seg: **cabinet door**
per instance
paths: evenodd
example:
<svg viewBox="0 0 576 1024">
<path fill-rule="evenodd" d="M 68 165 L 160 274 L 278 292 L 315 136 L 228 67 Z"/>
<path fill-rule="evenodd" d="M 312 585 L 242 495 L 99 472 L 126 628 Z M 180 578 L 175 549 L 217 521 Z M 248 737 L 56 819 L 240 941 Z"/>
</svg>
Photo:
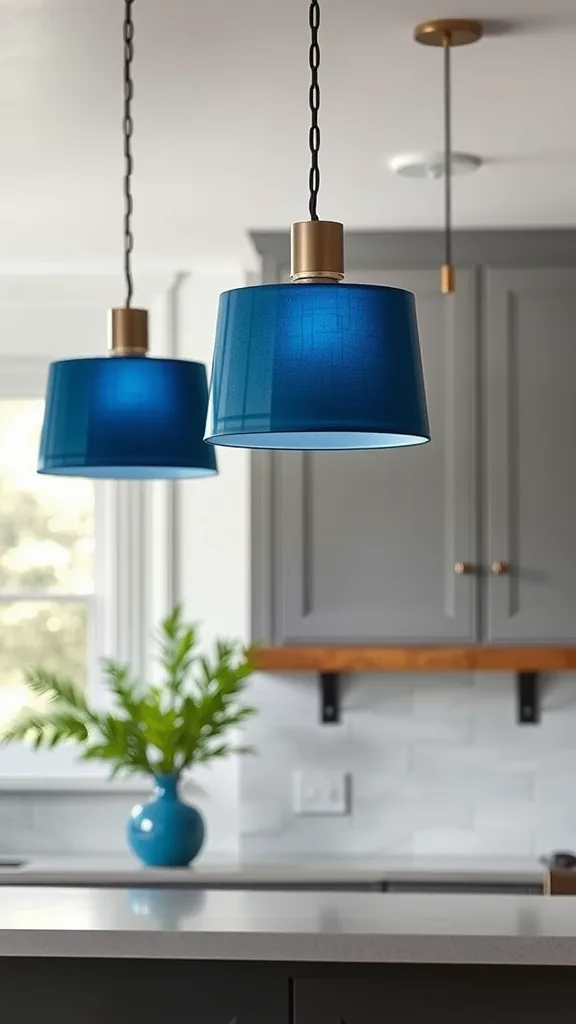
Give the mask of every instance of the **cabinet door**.
<svg viewBox="0 0 576 1024">
<path fill-rule="evenodd" d="M 575 468 L 576 434 L 576 269 L 495 269 L 488 271 L 486 328 L 488 381 L 486 426 L 488 453 L 487 492 L 488 514 L 487 559 L 489 564 L 487 588 L 487 640 L 492 641 L 573 642 L 576 634 L 576 479 Z M 506 573 L 496 576 L 491 570 L 492 562 L 505 562 Z"/>
<path fill-rule="evenodd" d="M 455 562 L 477 562 L 476 477 L 476 291 L 473 271 L 459 271 L 457 294 L 446 298 L 439 292 L 438 270 L 410 270 L 362 276 L 365 282 L 403 287 L 415 291 L 433 442 L 420 447 L 362 452 L 278 453 L 273 456 L 273 569 L 274 615 L 273 638 L 276 643 L 313 642 L 473 641 L 477 639 L 476 602 L 478 581 L 474 575 L 455 575 Z"/>
<path fill-rule="evenodd" d="M 434 1021 L 446 1024 L 540 1024 L 544 1018 L 552 1020 L 557 1024 L 573 1024 L 576 987 L 573 971 L 546 967 L 441 964 L 402 964 L 382 963 L 373 969 L 341 964 L 326 968 L 315 966 L 318 977 L 296 977 L 294 988 L 294 1024 L 430 1024 Z M 406 951 L 415 943 L 411 937 L 406 936 Z M 456 937 L 454 955 L 458 956 Z"/>
<path fill-rule="evenodd" d="M 289 1012 L 289 981 L 283 970 L 266 964 L 164 959 L 161 955 L 163 931 L 149 935 L 157 953 L 150 959 L 132 959 L 124 954 L 122 937 L 116 936 L 117 959 L 87 957 L 57 958 L 48 956 L 24 957 L 0 957 L 0 986 L 9 1024 L 27 1024 L 44 1019 L 51 1024 L 124 1024 L 128 1021 L 136 1021 L 140 1024 L 283 1024 L 292 1024 Z"/>
</svg>

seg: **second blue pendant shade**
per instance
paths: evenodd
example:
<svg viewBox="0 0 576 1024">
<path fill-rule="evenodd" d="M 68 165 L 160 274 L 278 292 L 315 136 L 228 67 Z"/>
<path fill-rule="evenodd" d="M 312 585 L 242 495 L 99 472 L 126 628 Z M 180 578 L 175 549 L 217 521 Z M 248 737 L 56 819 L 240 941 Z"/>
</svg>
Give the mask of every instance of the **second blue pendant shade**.
<svg viewBox="0 0 576 1024">
<path fill-rule="evenodd" d="M 401 289 L 357 284 L 340 284 L 344 276 L 344 231 L 341 222 L 322 220 L 318 217 L 320 129 L 320 0 L 308 0 L 310 85 L 307 92 L 310 115 L 308 143 L 310 153 L 308 221 L 293 222 L 291 234 L 291 283 L 252 287 L 225 292 L 220 301 L 205 440 L 213 444 L 258 449 L 319 450 L 377 449 L 422 444 L 430 439 L 414 295 Z"/>
<path fill-rule="evenodd" d="M 414 295 L 401 289 L 369 285 L 308 282 L 250 287 L 225 292 L 220 299 L 206 434 L 204 438 L 212 444 L 267 449 L 319 450 L 387 448 L 421 444 L 430 440 Z"/>
<path fill-rule="evenodd" d="M 38 465 L 38 471 L 44 474 L 113 479 L 169 479 L 212 476 L 217 473 L 215 452 L 202 438 L 207 406 L 207 379 L 204 365 L 196 362 L 133 356 L 112 357 L 58 361 L 50 366 Z"/>
</svg>

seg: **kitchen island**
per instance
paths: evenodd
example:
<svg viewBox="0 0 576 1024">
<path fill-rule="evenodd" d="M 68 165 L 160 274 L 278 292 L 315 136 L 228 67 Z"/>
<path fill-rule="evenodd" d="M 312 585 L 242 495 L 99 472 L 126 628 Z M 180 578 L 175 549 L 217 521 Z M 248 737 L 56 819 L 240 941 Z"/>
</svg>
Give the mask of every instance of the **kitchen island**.
<svg viewBox="0 0 576 1024">
<path fill-rule="evenodd" d="M 538 1022 L 546 1014 L 562 1024 L 574 1021 L 576 998 L 576 964 L 576 900 L 572 898 L 489 896 L 236 892 L 133 889 L 7 888 L 0 889 L 0 985 L 10 1024 L 26 1024 L 43 1012 L 61 1024 L 122 1023 L 128 1013 L 145 1024 L 191 1019 L 206 1024 L 330 1024 L 369 1024 L 380 1019 L 424 1023 L 432 1014 L 446 1024 Z"/>
</svg>

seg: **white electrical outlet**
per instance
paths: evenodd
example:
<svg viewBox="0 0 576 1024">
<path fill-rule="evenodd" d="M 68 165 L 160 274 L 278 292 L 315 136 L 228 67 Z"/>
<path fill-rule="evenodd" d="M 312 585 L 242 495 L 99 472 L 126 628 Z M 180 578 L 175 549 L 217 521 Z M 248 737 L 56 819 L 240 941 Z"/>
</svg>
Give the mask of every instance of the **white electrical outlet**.
<svg viewBox="0 0 576 1024">
<path fill-rule="evenodd" d="M 300 815 L 345 815 L 349 813 L 350 799 L 350 776 L 346 773 L 301 770 L 293 772 L 293 812 Z"/>
</svg>

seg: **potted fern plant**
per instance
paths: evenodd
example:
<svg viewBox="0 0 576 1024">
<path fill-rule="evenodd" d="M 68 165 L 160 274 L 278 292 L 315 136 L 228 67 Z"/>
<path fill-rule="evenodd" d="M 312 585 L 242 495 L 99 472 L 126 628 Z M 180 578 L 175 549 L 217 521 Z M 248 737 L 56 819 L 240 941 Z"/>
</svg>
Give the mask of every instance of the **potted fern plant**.
<svg viewBox="0 0 576 1024">
<path fill-rule="evenodd" d="M 163 679 L 159 684 L 144 686 L 131 678 L 129 667 L 110 659 L 102 664 L 112 703 L 111 711 L 96 707 L 70 681 L 37 667 L 28 671 L 27 684 L 32 694 L 43 699 L 41 710 L 25 709 L 1 738 L 4 743 L 27 740 L 37 748 L 72 742 L 80 747 L 80 759 L 109 763 L 112 777 L 118 774 L 144 774 L 156 780 L 153 800 L 133 808 L 128 824 L 128 841 L 135 854 L 147 865 L 171 867 L 188 865 L 200 852 L 206 831 L 200 811 L 181 800 L 178 783 L 184 771 L 231 754 L 248 752 L 248 748 L 236 745 L 230 736 L 255 710 L 244 702 L 244 692 L 252 670 L 251 651 L 240 644 L 217 641 L 211 657 L 199 652 L 196 627 L 183 621 L 179 605 L 163 621 L 155 637 Z"/>
</svg>

